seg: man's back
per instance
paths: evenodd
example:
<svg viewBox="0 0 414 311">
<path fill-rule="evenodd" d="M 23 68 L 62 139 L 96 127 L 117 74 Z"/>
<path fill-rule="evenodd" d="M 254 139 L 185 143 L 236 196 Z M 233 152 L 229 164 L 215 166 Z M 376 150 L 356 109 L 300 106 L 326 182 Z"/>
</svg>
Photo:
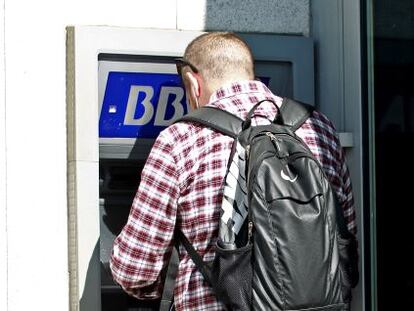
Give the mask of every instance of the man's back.
<svg viewBox="0 0 414 311">
<path fill-rule="evenodd" d="M 214 247 L 217 235 L 223 183 L 232 144 L 231 138 L 199 125 L 188 123 L 178 123 L 171 126 L 160 135 L 155 144 L 142 174 L 142 181 L 134 202 L 128 223 L 121 234 L 116 240 L 112 262 L 112 267 L 115 279 L 137 297 L 156 297 L 160 288 L 159 278 L 161 269 L 167 264 L 169 254 L 173 246 L 173 235 L 175 224 L 186 236 L 206 262 L 214 259 Z M 355 232 L 355 214 L 349 175 L 345 165 L 341 148 L 331 123 L 320 113 L 315 112 L 296 133 L 310 148 L 314 155 L 321 164 L 332 184 L 344 209 L 350 231 Z M 175 304 L 177 310 L 222 310 L 222 305 L 217 302 L 208 286 L 183 247 L 180 247 L 180 261 L 175 290 Z M 222 87 L 212 95 L 207 106 L 214 106 L 232 113 L 244 119 L 247 113 L 256 102 L 265 99 L 272 99 L 280 105 L 282 99 L 273 95 L 262 83 L 255 81 L 243 81 Z M 266 124 L 273 119 L 276 111 L 272 103 L 264 103 L 257 111 L 254 124 Z M 150 288 L 144 287 L 154 283 Z M 138 291 L 137 286 L 143 288 Z"/>
</svg>

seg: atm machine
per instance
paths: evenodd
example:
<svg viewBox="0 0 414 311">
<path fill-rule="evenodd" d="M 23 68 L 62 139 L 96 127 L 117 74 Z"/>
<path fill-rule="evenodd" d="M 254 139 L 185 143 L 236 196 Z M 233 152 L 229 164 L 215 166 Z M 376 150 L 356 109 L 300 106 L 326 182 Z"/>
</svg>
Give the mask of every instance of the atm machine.
<svg viewBox="0 0 414 311">
<path fill-rule="evenodd" d="M 117 285 L 112 280 L 109 269 L 109 261 L 113 240 L 119 234 L 127 219 L 134 196 L 140 181 L 140 174 L 153 143 L 159 132 L 176 119 L 185 114 L 188 110 L 180 78 L 174 71 L 175 67 L 170 58 L 129 55 L 100 54 L 99 59 L 99 133 L 100 141 L 99 148 L 100 236 L 101 288 L 102 310 L 159 310 L 159 301 L 142 302 L 130 297 Z"/>
<path fill-rule="evenodd" d="M 188 112 L 188 106 L 180 78 L 175 71 L 174 56 L 134 54 L 100 53 L 98 57 L 99 125 L 99 185 L 100 219 L 100 249 L 99 256 L 101 268 L 100 286 L 101 292 L 101 311 L 109 311 L 158 310 L 160 301 L 143 302 L 129 297 L 112 280 L 109 269 L 109 261 L 113 240 L 119 233 L 126 222 L 134 195 L 140 180 L 140 173 L 157 135 L 172 122 Z M 314 105 L 313 44 L 311 38 L 250 34 L 240 34 L 250 44 L 255 60 L 256 74 L 276 95 L 291 97 Z"/>
</svg>

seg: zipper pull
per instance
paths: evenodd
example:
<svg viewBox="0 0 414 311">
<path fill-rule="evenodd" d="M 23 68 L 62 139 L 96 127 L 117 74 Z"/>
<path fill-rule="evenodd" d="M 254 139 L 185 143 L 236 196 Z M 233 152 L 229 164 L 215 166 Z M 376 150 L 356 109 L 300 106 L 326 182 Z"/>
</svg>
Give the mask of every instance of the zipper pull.
<svg viewBox="0 0 414 311">
<path fill-rule="evenodd" d="M 250 221 L 248 223 L 248 243 L 250 243 L 252 235 L 253 229 L 253 223 L 254 222 Z"/>
<path fill-rule="evenodd" d="M 250 156 L 250 145 L 247 145 L 245 149 L 246 155 L 246 159 L 248 160 Z"/>
<path fill-rule="evenodd" d="M 278 156 L 281 158 L 285 158 L 286 157 L 290 155 L 282 149 L 280 146 L 279 141 L 274 134 L 270 132 L 266 132 L 265 134 L 271 139 L 275 146 L 278 152 Z"/>
<path fill-rule="evenodd" d="M 266 132 L 265 134 L 274 142 L 277 149 L 280 154 L 281 150 L 281 149 L 277 139 L 274 134 L 270 132 Z"/>
</svg>

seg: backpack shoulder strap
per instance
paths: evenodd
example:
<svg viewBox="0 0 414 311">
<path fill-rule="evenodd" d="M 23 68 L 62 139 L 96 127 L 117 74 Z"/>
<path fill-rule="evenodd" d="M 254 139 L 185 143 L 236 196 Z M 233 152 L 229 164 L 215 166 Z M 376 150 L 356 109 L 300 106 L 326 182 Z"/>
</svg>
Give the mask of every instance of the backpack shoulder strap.
<svg viewBox="0 0 414 311">
<path fill-rule="evenodd" d="M 291 127 L 293 131 L 296 131 L 310 116 L 314 110 L 313 106 L 288 98 L 284 98 L 280 110 L 284 125 Z"/>
<path fill-rule="evenodd" d="M 192 111 L 186 115 L 179 119 L 174 122 L 189 121 L 198 123 L 206 126 L 210 128 L 218 131 L 226 135 L 236 138 L 241 131 L 242 127 L 243 120 L 236 116 L 228 112 L 218 108 L 212 107 L 202 107 Z"/>
</svg>

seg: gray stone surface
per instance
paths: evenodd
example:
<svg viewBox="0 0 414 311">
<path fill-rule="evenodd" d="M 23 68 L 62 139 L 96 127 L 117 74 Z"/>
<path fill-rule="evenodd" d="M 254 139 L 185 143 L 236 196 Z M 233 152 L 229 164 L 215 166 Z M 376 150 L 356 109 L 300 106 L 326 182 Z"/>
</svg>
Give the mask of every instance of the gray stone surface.
<svg viewBox="0 0 414 311">
<path fill-rule="evenodd" d="M 227 30 L 239 32 L 255 32 L 285 34 L 295 34 L 308 36 L 310 32 L 310 0 L 234 0 L 178 0 L 177 15 L 177 28 L 190 30 L 204 30 L 208 31 L 217 30 Z"/>
</svg>

